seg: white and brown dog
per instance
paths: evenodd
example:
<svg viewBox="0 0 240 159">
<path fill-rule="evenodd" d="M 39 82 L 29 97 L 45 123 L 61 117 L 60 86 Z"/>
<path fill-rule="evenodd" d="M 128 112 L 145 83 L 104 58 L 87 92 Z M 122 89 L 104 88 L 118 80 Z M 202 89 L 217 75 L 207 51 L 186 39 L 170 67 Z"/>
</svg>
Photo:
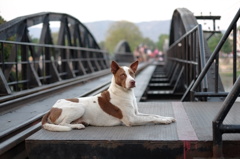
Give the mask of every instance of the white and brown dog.
<svg viewBox="0 0 240 159">
<path fill-rule="evenodd" d="M 131 64 L 130 67 L 120 67 L 114 60 L 111 64 L 111 70 L 113 77 L 109 89 L 95 96 L 90 97 L 67 99 L 61 99 L 56 102 L 53 106 L 51 110 L 43 117 L 42 122 L 42 127 L 50 131 L 69 131 L 72 129 L 82 129 L 86 127 L 83 125 L 104 126 L 114 126 L 119 125 L 123 123 L 127 126 L 142 125 L 149 123 L 156 123 L 168 124 L 173 122 L 176 120 L 172 117 L 163 117 L 158 115 L 146 114 L 139 113 L 137 104 L 133 89 L 135 86 L 135 75 L 138 65 L 138 61 Z"/>
</svg>

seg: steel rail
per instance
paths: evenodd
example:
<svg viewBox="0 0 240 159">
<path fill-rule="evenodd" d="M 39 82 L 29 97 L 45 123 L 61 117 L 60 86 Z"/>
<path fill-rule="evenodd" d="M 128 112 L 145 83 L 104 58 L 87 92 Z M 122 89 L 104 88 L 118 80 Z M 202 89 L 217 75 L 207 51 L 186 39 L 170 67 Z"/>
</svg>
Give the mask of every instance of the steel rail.
<svg viewBox="0 0 240 159">
<path fill-rule="evenodd" d="M 38 87 L 30 90 L 22 91 L 21 93 L 17 93 L 12 95 L 6 96 L 0 98 L 0 112 L 4 110 L 3 109 L 7 107 L 11 107 L 15 106 L 15 103 L 20 102 L 27 99 L 32 99 L 36 96 L 44 95 L 58 90 L 61 89 L 74 85 L 86 82 L 87 81 L 93 79 L 109 74 L 109 69 L 105 69 L 107 70 L 100 71 L 90 74 L 83 76 L 70 79 L 62 81 L 57 82 L 47 86 Z"/>
<path fill-rule="evenodd" d="M 59 45 L 43 44 L 38 44 L 34 43 L 22 42 L 10 41 L 0 40 L 0 43 L 10 44 L 21 45 L 31 46 L 42 47 L 50 48 L 65 49 L 77 50 L 82 51 L 98 52 L 103 53 L 109 53 L 106 51 L 97 49 L 89 48 L 82 47 L 76 46 L 78 47 L 74 46 L 67 46 Z"/>
<path fill-rule="evenodd" d="M 0 156 L 9 151 L 17 145 L 24 142 L 26 138 L 32 134 L 40 129 L 41 129 L 41 119 L 46 112 L 44 112 L 31 119 L 28 120 L 21 124 L 17 126 L 7 130 L 0 133 L 0 143 L 1 141 L 0 150 Z M 101 84 L 96 88 L 92 90 L 87 91 L 87 92 L 79 96 L 89 96 L 94 93 L 97 94 L 100 90 L 105 89 L 109 86 L 110 80 L 109 82 Z M 42 93 L 36 93 L 32 95 L 28 98 L 32 98 L 36 99 L 43 95 L 43 93 L 46 97 L 48 93 L 54 91 L 56 91 L 55 87 L 53 88 L 52 88 L 46 92 L 43 89 Z M 64 89 L 73 85 L 75 85 L 75 82 L 71 83 L 73 84 L 64 85 L 66 86 L 57 88 L 58 90 L 63 89 Z M 12 104 L 17 103 L 22 100 L 26 102 L 29 102 L 29 100 L 25 100 L 22 98 L 19 100 L 13 100 L 15 101 L 11 102 Z"/>
<path fill-rule="evenodd" d="M 0 147 L 0 157 L 5 153 L 6 153 L 18 145 L 22 143 L 24 146 L 24 142 L 26 138 L 35 132 L 41 129 L 41 119 L 43 115 L 47 113 L 48 112 L 44 112 L 32 118 L 17 126 L 7 130 L 0 133 L 0 140 L 1 144 Z M 60 86 L 58 85 L 55 87 L 52 86 L 51 88 L 44 90 L 45 89 L 39 90 L 40 92 L 33 93 L 33 94 L 27 97 L 20 97 L 19 99 L 13 100 L 11 101 L 11 105 L 15 103 L 18 103 L 23 100 L 26 103 L 30 101 L 28 100 L 24 100 L 26 98 L 32 98 L 33 100 L 38 98 L 43 95 L 47 97 L 48 93 L 69 87 L 70 87 L 78 83 L 78 82 L 82 83 L 82 82 L 94 79 L 98 77 L 93 76 L 91 79 L 91 77 L 76 81 L 75 79 L 71 82 L 69 82 L 65 81 L 66 84 L 64 86 Z M 110 79 L 109 81 L 101 84 L 95 88 L 88 91 L 84 93 L 79 95 L 79 97 L 85 97 L 95 95 L 100 93 L 108 88 L 110 84 Z M 139 73 L 151 63 L 148 63 L 143 65 L 138 69 L 137 74 Z M 108 74 L 110 73 L 108 69 Z M 9 103 L 7 104 L 10 104 L 10 100 Z"/>
</svg>

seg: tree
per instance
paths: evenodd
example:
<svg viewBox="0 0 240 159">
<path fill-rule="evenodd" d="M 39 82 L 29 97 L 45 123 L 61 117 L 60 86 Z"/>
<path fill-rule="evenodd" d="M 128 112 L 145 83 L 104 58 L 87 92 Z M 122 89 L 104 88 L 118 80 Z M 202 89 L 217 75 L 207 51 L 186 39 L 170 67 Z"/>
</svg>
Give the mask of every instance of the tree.
<svg viewBox="0 0 240 159">
<path fill-rule="evenodd" d="M 143 42 L 141 43 L 147 45 L 149 49 L 153 49 L 152 50 L 156 48 L 156 44 L 149 38 L 145 38 L 141 41 Z"/>
<path fill-rule="evenodd" d="M 213 52 L 219 42 L 223 35 L 224 34 L 216 34 L 208 40 L 208 45 L 211 52 Z M 224 44 L 222 48 L 221 47 L 221 51 L 225 53 L 229 53 L 232 52 L 232 45 L 229 39 L 227 39 Z"/>
<path fill-rule="evenodd" d="M 169 39 L 169 35 L 165 34 L 161 34 L 159 37 L 157 44 L 157 46 L 159 49 L 159 50 L 163 51 L 163 47 L 165 40 L 165 39 Z"/>
<path fill-rule="evenodd" d="M 2 16 L 0 16 L 0 24 L 2 24 L 6 22 Z"/>
<path fill-rule="evenodd" d="M 0 50 L 0 54 L 2 54 L 2 50 L 3 50 L 4 55 L 4 59 L 7 60 L 9 58 L 12 47 L 12 45 L 1 43 L 0 46 L 0 48 L 4 48 L 2 49 Z M 0 25 L 6 22 L 2 16 L 0 16 Z M 4 46 L 1 46 L 2 45 Z"/>
<path fill-rule="evenodd" d="M 58 44 L 58 32 L 52 32 L 51 34 L 52 36 L 53 44 L 56 45 Z"/>
<path fill-rule="evenodd" d="M 117 44 L 122 40 L 126 40 L 129 44 L 131 48 L 131 50 L 133 50 L 141 43 L 143 38 L 142 35 L 142 34 L 139 29 L 136 25 L 130 22 L 126 21 L 120 21 L 113 23 L 111 27 L 109 28 L 105 42 L 105 46 L 106 48 L 109 52 L 113 52 Z"/>
</svg>

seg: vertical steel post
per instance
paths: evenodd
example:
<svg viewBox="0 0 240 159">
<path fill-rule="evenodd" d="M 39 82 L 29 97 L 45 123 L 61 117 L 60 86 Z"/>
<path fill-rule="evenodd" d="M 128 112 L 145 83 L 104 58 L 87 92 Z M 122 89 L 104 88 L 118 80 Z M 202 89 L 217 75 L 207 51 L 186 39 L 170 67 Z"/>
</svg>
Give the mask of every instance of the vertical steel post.
<svg viewBox="0 0 240 159">
<path fill-rule="evenodd" d="M 207 73 L 207 72 L 215 59 L 220 50 L 227 39 L 232 30 L 233 26 L 235 25 L 239 18 L 240 12 L 240 8 L 237 13 L 231 23 L 223 36 L 220 41 L 211 55 L 202 71 L 199 75 L 196 81 L 191 90 L 191 91 L 195 91 L 199 85 L 200 83 Z"/>
<path fill-rule="evenodd" d="M 1 52 L 0 59 L 1 66 L 3 73 L 5 71 L 5 67 L 4 62 L 5 64 L 5 60 L 4 57 L 5 59 L 4 54 L 4 46 L 2 45 L 4 45 L 2 41 L 0 44 L 1 48 Z"/>
<path fill-rule="evenodd" d="M 223 157 L 222 148 L 223 148 L 222 141 L 222 133 L 220 131 L 220 123 L 218 121 L 214 121 L 212 122 L 213 132 L 213 158 L 218 158 Z"/>
<path fill-rule="evenodd" d="M 15 67 L 16 71 L 15 69 L 16 77 L 16 81 L 17 83 L 15 87 L 14 86 L 15 90 L 13 91 L 19 91 L 19 76 L 20 72 L 19 74 L 18 61 L 18 45 L 17 44 L 13 44 L 14 50 L 15 55 L 16 53 L 15 60 Z M 23 77 L 23 72 L 25 72 L 28 70 L 22 69 L 21 72 L 21 73 Z M 22 61 L 23 63 L 22 59 L 22 57 L 20 63 L 22 67 L 21 68 L 25 68 L 27 67 L 23 67 Z"/>
<path fill-rule="evenodd" d="M 233 85 L 236 80 L 237 76 L 237 47 L 236 49 L 237 41 L 237 37 L 236 39 L 237 33 L 237 25 L 236 23 L 233 29 Z"/>
<path fill-rule="evenodd" d="M 218 81 L 219 69 L 219 52 L 216 56 L 215 61 L 215 93 L 218 93 L 218 87 L 219 79 Z"/>
<path fill-rule="evenodd" d="M 216 116 L 213 121 L 213 152 L 214 152 L 213 156 L 216 157 L 221 157 L 222 155 L 222 133 L 220 129 L 220 128 L 222 125 L 223 121 L 232 107 L 240 92 L 240 76 L 235 83 L 232 89 L 229 93 L 225 100 L 224 101 L 222 107 L 219 112 Z"/>
</svg>

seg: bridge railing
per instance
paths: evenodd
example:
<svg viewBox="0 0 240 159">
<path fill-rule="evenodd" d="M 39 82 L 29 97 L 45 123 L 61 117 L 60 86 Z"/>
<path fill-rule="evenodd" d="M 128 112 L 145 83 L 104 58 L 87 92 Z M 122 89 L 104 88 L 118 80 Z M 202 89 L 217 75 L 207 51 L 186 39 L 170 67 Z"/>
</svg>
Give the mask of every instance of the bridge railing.
<svg viewBox="0 0 240 159">
<path fill-rule="evenodd" d="M 51 45 L 45 44 L 37 44 L 24 42 L 20 42 L 8 41 L 0 40 L 0 95 L 3 96 L 17 92 L 49 84 L 66 79 L 75 78 L 73 77 L 82 76 L 103 70 L 109 68 L 108 53 L 104 51 L 97 49 L 86 48 L 70 46 Z"/>
<path fill-rule="evenodd" d="M 229 125 L 223 124 L 223 122 L 233 105 L 240 93 L 240 75 L 237 80 L 237 27 L 237 23 L 239 19 L 240 15 L 240 8 L 237 13 L 228 28 L 209 59 L 206 64 L 196 81 L 191 89 L 192 97 L 193 97 L 196 90 L 199 85 L 206 75 L 210 67 L 214 62 L 215 60 L 215 74 L 218 73 L 218 68 L 219 52 L 226 40 L 232 32 L 233 34 L 233 82 L 234 84 L 232 89 L 227 95 L 219 112 L 213 121 L 213 156 L 216 157 L 221 157 L 222 155 L 222 135 L 225 133 L 240 133 L 240 125 Z M 215 94 L 219 94 L 218 90 L 217 83 L 215 89 Z M 218 78 L 216 77 L 214 82 L 218 83 Z M 220 94 L 221 95 L 226 95 L 224 94 Z"/>
<path fill-rule="evenodd" d="M 202 71 L 197 78 L 196 81 L 190 90 L 190 95 L 191 101 L 193 101 L 195 97 L 201 97 L 199 96 L 206 97 L 225 97 L 229 94 L 226 92 L 220 91 L 219 88 L 219 53 L 223 45 L 227 39 L 231 32 L 233 32 L 233 84 L 236 80 L 237 74 L 237 48 L 236 50 L 237 42 L 236 38 L 237 36 L 237 22 L 239 18 L 239 10 L 238 12 L 231 23 L 229 27 L 222 38 L 213 52 L 209 58 L 205 66 Z M 214 74 L 215 77 L 214 78 L 215 85 L 214 83 L 214 90 L 210 92 L 211 91 L 205 92 L 197 92 L 197 89 L 202 81 L 207 75 L 212 65 L 216 66 L 215 67 Z"/>
<path fill-rule="evenodd" d="M 205 64 L 205 54 L 203 36 L 202 25 L 198 24 L 171 45 L 168 50 L 167 54 L 167 58 L 166 71 L 170 74 L 167 76 L 176 76 L 176 81 L 173 81 L 179 84 L 177 85 L 183 87 L 178 89 L 183 92 L 187 92 L 186 89 L 190 87 L 192 85 L 196 78 L 200 73 Z M 208 90 L 207 77 L 204 77 L 203 81 L 201 84 L 198 89 L 202 91 Z M 183 94 L 185 95 L 181 98 L 186 98 L 186 94 Z M 177 74 L 172 73 L 174 72 L 175 73 L 178 69 Z M 185 80 L 180 80 L 181 78 Z"/>
</svg>

